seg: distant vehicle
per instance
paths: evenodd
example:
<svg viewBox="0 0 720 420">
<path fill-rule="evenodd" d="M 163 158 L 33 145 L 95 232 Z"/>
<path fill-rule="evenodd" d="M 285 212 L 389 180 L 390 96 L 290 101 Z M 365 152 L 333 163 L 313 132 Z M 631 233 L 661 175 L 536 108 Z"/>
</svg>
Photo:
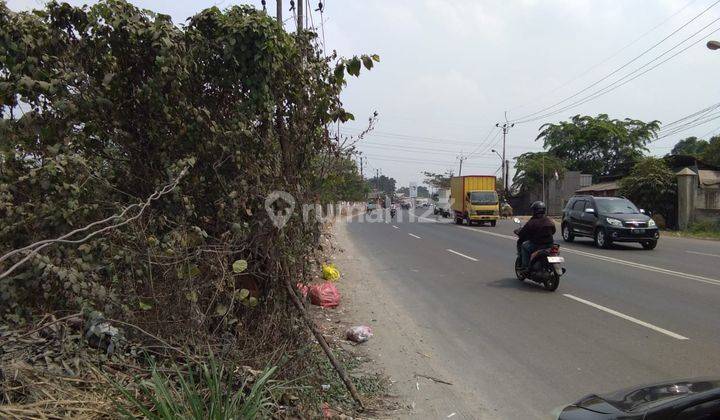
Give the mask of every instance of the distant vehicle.
<svg viewBox="0 0 720 420">
<path fill-rule="evenodd" d="M 376 209 L 377 208 L 377 204 L 373 201 L 368 201 L 366 208 L 366 211 L 369 212 Z"/>
<path fill-rule="evenodd" d="M 423 202 L 421 206 L 421 207 L 426 208 L 430 205 L 429 204 L 428 202 Z"/>
<path fill-rule="evenodd" d="M 406 210 L 409 209 L 410 209 L 411 205 L 409 202 L 402 202 L 401 204 L 401 208 Z"/>
<path fill-rule="evenodd" d="M 661 420 L 671 419 L 684 420 L 707 419 L 720 419 L 720 379 L 692 379 L 639 386 L 601 395 L 591 394 L 564 408 L 558 415 L 558 420 L 603 420 L 626 419 Z"/>
<path fill-rule="evenodd" d="M 450 189 L 439 189 L 437 193 L 437 201 L 435 205 L 434 214 L 440 214 L 444 217 L 449 217 L 452 210 L 450 204 Z"/>
<path fill-rule="evenodd" d="M 522 244 L 519 239 L 516 241 L 517 255 L 515 265 L 515 272 L 518 280 L 522 281 L 526 279 L 530 280 L 542 286 L 549 291 L 555 291 L 559 285 L 560 277 L 567 271 L 561 266 L 565 259 L 560 256 L 560 248 L 559 244 L 554 243 L 545 248 L 538 249 L 531 254 L 528 269 L 526 273 L 522 273 L 522 264 L 520 250 Z M 521 223 L 520 219 L 514 217 L 514 222 L 520 225 Z M 513 232 L 517 235 L 519 228 Z"/>
<path fill-rule="evenodd" d="M 581 236 L 593 238 L 597 247 L 604 248 L 609 248 L 613 242 L 633 242 L 640 243 L 646 250 L 652 250 L 657 246 L 659 231 L 654 220 L 641 209 L 637 208 L 629 199 L 618 197 L 572 196 L 563 212 L 561 230 L 563 238 L 566 242 L 572 242 L 575 237 Z"/>
<path fill-rule="evenodd" d="M 499 205 L 497 193 L 495 189 L 496 185 L 496 177 L 492 176 L 472 175 L 473 176 L 463 176 L 451 178 L 451 195 L 452 207 L 456 224 L 462 224 L 464 220 L 469 224 L 489 222 L 491 226 L 495 226 L 499 217 Z"/>
</svg>

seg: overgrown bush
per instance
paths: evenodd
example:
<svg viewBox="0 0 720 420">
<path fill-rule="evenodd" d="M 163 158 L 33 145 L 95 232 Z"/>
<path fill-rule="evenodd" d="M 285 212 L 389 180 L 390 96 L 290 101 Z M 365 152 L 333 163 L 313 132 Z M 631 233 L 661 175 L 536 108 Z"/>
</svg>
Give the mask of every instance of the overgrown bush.
<svg viewBox="0 0 720 420">
<path fill-rule="evenodd" d="M 299 204 L 345 199 L 342 189 L 328 191 L 328 181 L 356 177 L 355 165 L 337 164 L 348 160 L 347 153 L 325 127 L 354 118 L 343 109 L 339 97 L 347 74 L 358 76 L 361 66 L 372 67 L 377 55 L 338 59 L 333 53 L 326 58 L 316 47 L 314 33 L 289 34 L 265 13 L 246 6 L 234 6 L 223 11 L 213 6 L 190 18 L 185 27 L 177 27 L 168 16 L 139 9 L 123 0 L 106 0 L 87 8 L 51 1 L 40 11 L 14 13 L 0 1 L 0 139 L 0 254 L 43 239 L 54 238 L 121 212 L 134 204 L 124 218 L 139 216 L 141 202 L 188 171 L 170 191 L 150 203 L 137 220 L 79 243 L 55 243 L 0 280 L 0 313 L 18 320 L 37 311 L 93 307 L 143 323 L 149 330 L 182 336 L 228 331 L 254 345 L 269 346 L 296 333 L 282 281 L 284 275 L 299 281 L 318 236 L 318 223 L 301 220 L 298 207 L 282 230 L 275 227 L 266 212 L 266 196 L 277 190 L 289 192 Z M 0 263 L 0 272 L 5 272 L 25 254 L 21 253 Z M 272 211 L 285 207 L 281 201 L 271 204 Z M 243 270 L 232 267 L 239 260 Z"/>
<path fill-rule="evenodd" d="M 669 222 L 675 219 L 675 210 L 677 198 L 677 183 L 676 176 L 663 159 L 651 157 L 645 157 L 635 165 L 629 175 L 619 182 L 620 194 L 627 197 L 639 207 L 662 215 L 665 221 Z"/>
</svg>

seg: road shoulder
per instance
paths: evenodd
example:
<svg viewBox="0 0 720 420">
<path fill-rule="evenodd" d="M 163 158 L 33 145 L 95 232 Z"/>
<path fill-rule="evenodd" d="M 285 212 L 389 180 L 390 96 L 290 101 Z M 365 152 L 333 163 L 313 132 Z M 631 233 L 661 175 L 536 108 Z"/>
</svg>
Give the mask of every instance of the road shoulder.
<svg viewBox="0 0 720 420">
<path fill-rule="evenodd" d="M 413 320 L 394 297 L 394 293 L 374 270 L 370 261 L 356 247 L 349 236 L 346 223 L 338 223 L 335 227 L 335 237 L 339 250 L 334 262 L 344 275 L 340 285 L 347 316 L 358 324 L 371 325 L 375 336 L 368 342 L 362 345 L 367 354 L 390 377 L 393 391 L 401 401 L 403 409 L 393 414 L 392 418 L 445 418 L 454 414 L 461 418 L 477 417 L 477 407 L 470 409 L 469 404 L 462 399 L 463 392 L 451 385 L 439 381 L 454 382 L 443 375 L 443 371 L 436 361 L 442 356 L 432 352 L 432 346 L 424 342 L 423 330 Z"/>
</svg>

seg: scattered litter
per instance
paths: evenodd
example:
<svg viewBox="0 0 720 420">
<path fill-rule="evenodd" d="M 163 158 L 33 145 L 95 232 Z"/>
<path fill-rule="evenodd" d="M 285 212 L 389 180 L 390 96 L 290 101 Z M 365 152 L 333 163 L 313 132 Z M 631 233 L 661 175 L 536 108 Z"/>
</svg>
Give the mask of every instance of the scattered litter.
<svg viewBox="0 0 720 420">
<path fill-rule="evenodd" d="M 423 353 L 419 351 L 416 351 L 416 353 L 427 358 L 431 358 L 431 356 L 427 354 Z"/>
<path fill-rule="evenodd" d="M 349 328 L 346 332 L 346 338 L 351 341 L 358 343 L 366 342 L 369 338 L 373 336 L 372 329 L 368 326 L 356 326 Z"/>
<path fill-rule="evenodd" d="M 420 390 L 419 383 L 416 379 L 416 387 L 418 391 Z"/>
<path fill-rule="evenodd" d="M 331 282 L 324 282 L 322 283 L 310 285 L 308 293 L 312 304 L 327 308 L 333 308 L 338 306 L 340 302 L 340 294 L 336 286 Z"/>
<path fill-rule="evenodd" d="M 335 281 L 339 280 L 340 276 L 340 272 L 335 267 L 332 263 L 327 265 L 322 265 L 322 275 L 323 279 L 331 281 Z"/>
<path fill-rule="evenodd" d="M 111 356 L 124 340 L 124 338 L 118 328 L 112 326 L 105 318 L 103 314 L 97 311 L 93 311 L 90 315 L 86 325 L 85 338 L 90 346 L 103 350 L 107 354 Z"/>
<path fill-rule="evenodd" d="M 329 391 L 330 389 L 330 385 L 328 384 L 322 384 L 321 387 L 323 391 Z"/>
<path fill-rule="evenodd" d="M 415 376 L 417 378 L 419 377 L 431 380 L 438 383 L 449 385 L 453 385 L 452 383 L 430 376 L 416 373 Z"/>
<path fill-rule="evenodd" d="M 456 413 L 454 412 L 452 413 L 451 414 L 446 417 L 449 418 L 450 418 L 456 415 Z"/>
</svg>

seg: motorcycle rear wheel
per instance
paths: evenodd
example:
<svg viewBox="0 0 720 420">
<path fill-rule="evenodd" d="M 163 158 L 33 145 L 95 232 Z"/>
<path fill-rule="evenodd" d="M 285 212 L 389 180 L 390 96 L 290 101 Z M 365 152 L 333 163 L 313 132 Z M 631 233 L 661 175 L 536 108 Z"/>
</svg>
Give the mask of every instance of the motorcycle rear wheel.
<svg viewBox="0 0 720 420">
<path fill-rule="evenodd" d="M 554 291 L 558 288 L 559 284 L 560 277 L 558 274 L 554 273 L 543 283 L 544 288 L 548 291 Z"/>
</svg>

